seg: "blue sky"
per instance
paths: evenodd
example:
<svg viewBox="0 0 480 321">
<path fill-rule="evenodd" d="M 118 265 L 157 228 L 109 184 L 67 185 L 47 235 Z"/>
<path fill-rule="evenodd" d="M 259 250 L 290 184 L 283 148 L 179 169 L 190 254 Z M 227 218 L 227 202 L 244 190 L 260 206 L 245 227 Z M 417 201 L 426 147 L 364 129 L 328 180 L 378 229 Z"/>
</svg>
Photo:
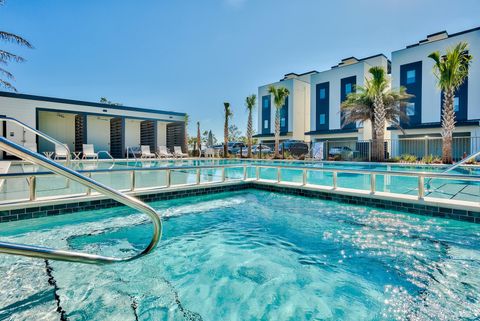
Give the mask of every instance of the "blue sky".
<svg viewBox="0 0 480 321">
<path fill-rule="evenodd" d="M 62 0 L 8 0 L 0 10 L 0 29 L 23 35 L 36 47 L 33 51 L 1 44 L 3 48 L 15 51 L 27 58 L 28 62 L 7 66 L 16 76 L 16 85 L 18 92 L 91 101 L 97 101 L 101 95 L 125 105 L 188 112 L 192 122 L 190 132 L 195 133 L 194 123 L 199 119 L 203 129 L 212 129 L 220 139 L 223 135 L 223 102 L 228 100 L 232 104 L 234 115 L 233 121 L 243 132 L 246 125 L 244 98 L 251 93 L 256 93 L 258 86 L 277 81 L 286 73 L 328 69 L 342 58 L 351 56 L 362 57 L 384 52 L 389 58 L 391 51 L 401 49 L 422 39 L 428 34 L 443 30 L 451 33 L 479 26 L 480 0 L 354 0 L 350 1 L 292 0 L 101 0 L 68 1 Z"/>
</svg>

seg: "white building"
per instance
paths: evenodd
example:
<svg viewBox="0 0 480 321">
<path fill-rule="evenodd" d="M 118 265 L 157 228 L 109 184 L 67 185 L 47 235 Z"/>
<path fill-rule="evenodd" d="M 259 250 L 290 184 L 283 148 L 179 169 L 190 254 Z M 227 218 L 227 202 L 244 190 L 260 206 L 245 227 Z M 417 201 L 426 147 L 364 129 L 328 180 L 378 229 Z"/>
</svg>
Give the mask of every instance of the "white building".
<svg viewBox="0 0 480 321">
<path fill-rule="evenodd" d="M 470 68 L 468 78 L 455 94 L 456 126 L 454 137 L 460 137 L 455 141 L 464 141 L 463 146 L 455 146 L 454 138 L 454 158 L 459 158 L 462 154 L 471 152 L 475 149 L 480 149 L 480 138 L 470 140 L 470 137 L 480 137 L 480 27 L 452 34 L 444 31 L 429 35 L 424 40 L 392 53 L 392 88 L 406 87 L 408 93 L 415 95 L 412 99 L 406 111 L 409 116 L 409 122 L 401 125 L 406 131 L 406 135 L 394 128 L 390 128 L 392 139 L 403 139 L 425 137 L 440 137 L 441 125 L 442 92 L 437 85 L 437 81 L 433 72 L 434 61 L 427 56 L 433 52 L 438 51 L 442 53 L 461 42 L 467 42 L 469 46 L 469 53 L 474 57 Z M 401 142 L 396 145 L 396 154 L 401 154 L 404 147 Z"/>
<path fill-rule="evenodd" d="M 305 134 L 309 130 L 310 118 L 310 85 L 309 80 L 311 75 L 317 72 L 313 71 L 301 74 L 290 73 L 285 75 L 283 79 L 278 82 L 262 86 L 258 88 L 258 125 L 256 138 L 261 142 L 273 142 L 275 130 L 275 114 L 276 108 L 273 102 L 273 98 L 268 92 L 268 88 L 272 85 L 276 87 L 285 87 L 291 92 L 280 111 L 280 141 L 291 139 L 309 141 L 309 136 Z"/>
<path fill-rule="evenodd" d="M 349 141 L 352 149 L 356 149 L 354 141 L 371 139 L 372 135 L 370 122 L 364 123 L 350 124 L 343 126 L 341 116 L 341 104 L 346 98 L 348 94 L 355 91 L 356 86 L 364 86 L 366 78 L 370 78 L 369 69 L 374 66 L 379 66 L 384 68 L 387 73 L 389 73 L 390 67 L 390 62 L 385 55 L 379 54 L 367 58 L 359 59 L 352 57 L 344 59 L 337 65 L 328 70 L 311 75 L 310 82 L 310 100 L 311 104 L 310 111 L 310 126 L 311 130 L 305 134 L 312 136 L 312 141 L 325 141 L 325 140 L 338 142 L 345 141 Z"/>
<path fill-rule="evenodd" d="M 82 151 L 82 144 L 94 144 L 96 151 L 104 150 L 110 152 L 115 158 L 121 158 L 125 156 L 126 147 L 137 147 L 141 145 L 150 145 L 152 151 L 156 151 L 156 146 L 165 145 L 169 147 L 178 146 L 183 146 L 184 136 L 184 113 L 112 105 L 90 102 L 4 92 L 0 92 L 0 115 L 15 118 L 24 123 L 39 130 L 56 139 L 67 144 L 71 151 Z M 54 151 L 54 145 L 41 138 L 13 123 L 0 122 L 0 134 L 21 145 L 36 144 L 39 152 Z"/>
</svg>

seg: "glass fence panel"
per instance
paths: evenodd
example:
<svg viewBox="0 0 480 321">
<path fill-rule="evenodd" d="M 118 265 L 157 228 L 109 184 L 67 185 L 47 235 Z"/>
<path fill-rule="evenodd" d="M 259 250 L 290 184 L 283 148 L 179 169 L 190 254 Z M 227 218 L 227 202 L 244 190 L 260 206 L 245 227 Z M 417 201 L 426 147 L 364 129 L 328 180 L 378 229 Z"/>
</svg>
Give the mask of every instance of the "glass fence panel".
<svg viewBox="0 0 480 321">
<path fill-rule="evenodd" d="M 243 179 L 244 171 L 243 166 L 241 167 L 225 168 L 225 174 L 226 180 L 234 180 Z"/>
<path fill-rule="evenodd" d="M 132 186 L 132 178 L 130 172 L 103 172 L 99 173 L 91 172 L 91 178 L 96 181 L 106 185 L 112 188 L 122 191 L 130 190 Z M 93 194 L 98 192 L 92 191 Z"/>
<path fill-rule="evenodd" d="M 333 172 L 325 171 L 307 171 L 307 184 L 324 186 L 328 186 L 332 187 L 333 185 Z"/>
<path fill-rule="evenodd" d="M 390 174 L 383 175 L 376 175 L 376 192 L 385 192 L 401 194 L 408 195 L 418 195 L 418 177 L 408 176 L 397 176 Z"/>
<path fill-rule="evenodd" d="M 210 169 L 201 169 L 201 183 L 212 183 L 221 182 L 222 180 L 222 168 L 212 168 Z"/>
<path fill-rule="evenodd" d="M 174 169 L 176 170 L 171 170 L 171 186 L 180 185 L 192 184 L 196 184 L 196 170 L 194 169 Z"/>
<path fill-rule="evenodd" d="M 0 178 L 0 202 L 5 202 L 21 200 L 29 199 L 29 186 L 27 182 L 27 178 Z"/>
<path fill-rule="evenodd" d="M 287 169 L 283 168 L 280 172 L 281 172 L 281 181 L 284 182 L 295 183 L 299 183 L 299 184 L 303 183 L 303 170 L 299 169 Z"/>
<path fill-rule="evenodd" d="M 443 199 L 448 199 L 464 201 L 476 202 L 480 202 L 480 182 L 468 181 L 460 179 L 425 178 L 425 197 L 429 197 Z"/>
<path fill-rule="evenodd" d="M 39 198 L 61 197 L 69 195 L 75 195 L 86 194 L 87 188 L 83 185 L 66 178 L 59 175 L 46 175 L 42 176 L 36 176 L 36 197 Z"/>
<path fill-rule="evenodd" d="M 264 168 L 260 167 L 259 170 L 259 178 L 265 180 L 277 180 L 277 168 Z"/>
<path fill-rule="evenodd" d="M 164 170 L 151 170 L 147 171 L 135 171 L 135 180 L 136 178 L 135 184 L 136 188 L 150 188 L 163 187 L 167 185 L 167 172 Z"/>
<path fill-rule="evenodd" d="M 339 172 L 337 175 L 337 187 L 342 188 L 347 188 L 361 190 L 370 190 L 370 174 L 365 174 L 347 173 Z"/>
</svg>

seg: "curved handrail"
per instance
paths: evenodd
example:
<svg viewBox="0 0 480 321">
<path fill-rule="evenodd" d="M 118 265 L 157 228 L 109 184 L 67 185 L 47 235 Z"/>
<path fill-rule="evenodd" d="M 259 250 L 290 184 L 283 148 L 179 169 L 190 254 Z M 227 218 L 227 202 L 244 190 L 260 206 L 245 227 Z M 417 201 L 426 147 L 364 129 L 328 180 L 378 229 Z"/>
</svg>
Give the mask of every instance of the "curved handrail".
<svg viewBox="0 0 480 321">
<path fill-rule="evenodd" d="M 94 264 L 109 264 L 119 262 L 131 261 L 149 253 L 155 248 L 159 241 L 161 236 L 162 224 L 160 218 L 154 209 L 136 198 L 126 195 L 87 177 L 52 160 L 8 140 L 0 136 L 0 149 L 4 150 L 13 155 L 44 167 L 55 173 L 77 182 L 87 187 L 97 191 L 125 205 L 147 214 L 153 223 L 154 229 L 152 239 L 148 246 L 140 253 L 132 257 L 126 258 L 117 258 L 72 251 L 60 250 L 50 248 L 4 242 L 0 242 L 0 253 L 10 254 L 31 257 L 64 261 Z"/>
<path fill-rule="evenodd" d="M 65 144 L 59 141 L 28 125 L 14 118 L 4 116 L 0 116 L 0 121 L 4 121 L 14 123 L 20 126 L 25 129 L 26 129 L 35 134 L 56 145 L 59 145 L 67 150 L 67 156 L 66 160 L 68 164 L 71 158 L 71 152 L 67 144 Z"/>
<path fill-rule="evenodd" d="M 113 157 L 109 152 L 105 150 L 102 150 L 97 152 L 98 156 L 102 153 L 106 154 L 112 161 L 113 163 L 115 162 L 115 158 L 113 158 Z M 97 157 L 97 161 L 98 163 L 98 159 Z"/>
<path fill-rule="evenodd" d="M 448 173 L 449 172 L 461 166 L 471 159 L 480 156 L 480 150 L 469 155 L 458 162 L 449 166 L 447 169 L 442 172 L 442 174 Z M 429 189 L 431 188 L 430 183 L 433 178 L 430 178 L 426 181 L 427 189 Z"/>
</svg>

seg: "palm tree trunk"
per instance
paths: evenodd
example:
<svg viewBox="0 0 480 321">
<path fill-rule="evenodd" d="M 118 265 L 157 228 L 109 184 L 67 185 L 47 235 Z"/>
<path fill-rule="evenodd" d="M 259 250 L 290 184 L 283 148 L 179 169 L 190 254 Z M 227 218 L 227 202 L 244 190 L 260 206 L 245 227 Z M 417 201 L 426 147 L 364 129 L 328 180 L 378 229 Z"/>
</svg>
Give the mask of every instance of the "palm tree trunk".
<svg viewBox="0 0 480 321">
<path fill-rule="evenodd" d="M 376 134 L 376 138 L 374 141 L 374 160 L 379 161 L 384 161 L 385 150 L 384 149 L 384 137 L 385 131 L 386 113 L 384 104 L 381 95 L 376 95 L 374 99 L 374 130 Z"/>
<path fill-rule="evenodd" d="M 453 89 L 449 89 L 444 92 L 443 104 L 442 123 L 442 162 L 448 164 L 452 163 L 452 142 L 453 132 L 455 128 L 455 114 L 453 106 L 454 106 L 454 93 Z"/>
<path fill-rule="evenodd" d="M 248 153 L 247 157 L 250 158 L 252 157 L 252 144 L 253 128 L 252 121 L 252 109 L 249 109 L 249 112 L 247 124 L 247 133 L 248 143 L 247 141 L 248 147 Z"/>
<path fill-rule="evenodd" d="M 280 108 L 277 107 L 276 109 L 275 118 L 275 143 L 274 150 L 275 150 L 274 154 L 274 158 L 280 158 L 279 148 L 280 132 Z"/>
<path fill-rule="evenodd" d="M 223 150 L 224 150 L 223 154 L 224 158 L 228 158 L 228 123 L 228 115 L 225 116 L 224 133 L 224 146 Z"/>
</svg>

